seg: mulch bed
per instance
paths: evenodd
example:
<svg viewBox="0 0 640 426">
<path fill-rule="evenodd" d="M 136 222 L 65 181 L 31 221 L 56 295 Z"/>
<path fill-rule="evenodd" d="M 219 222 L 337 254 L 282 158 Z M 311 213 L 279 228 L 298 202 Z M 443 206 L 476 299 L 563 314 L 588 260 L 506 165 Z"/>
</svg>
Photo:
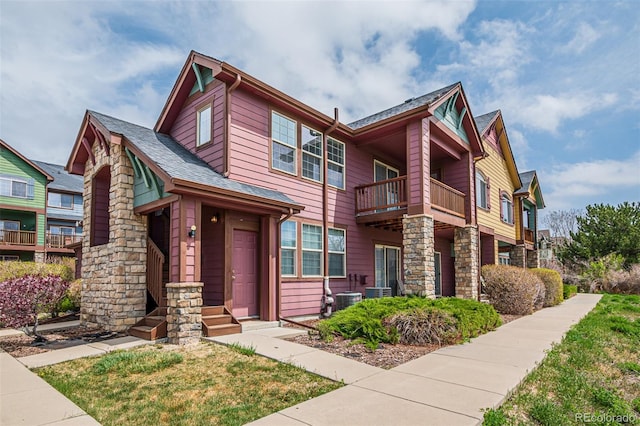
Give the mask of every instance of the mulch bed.
<svg viewBox="0 0 640 426">
<path fill-rule="evenodd" d="M 327 342 L 321 339 L 316 332 L 307 328 L 315 326 L 319 319 L 298 322 L 308 327 L 305 327 L 290 323 L 285 323 L 285 327 L 289 327 L 298 328 L 310 331 L 310 333 L 303 335 L 287 338 L 286 340 L 312 347 L 374 366 L 386 369 L 390 369 L 427 354 L 441 348 L 443 346 L 435 345 L 420 346 L 397 344 L 380 344 L 374 352 L 362 344 L 356 344 L 352 341 L 341 337 L 335 337 L 332 342 Z M 521 317 L 520 315 L 501 315 L 503 325 Z"/>
<path fill-rule="evenodd" d="M 12 356 L 16 358 L 47 352 L 52 350 L 84 344 L 98 342 L 109 339 L 125 336 L 127 334 L 107 331 L 97 328 L 90 328 L 82 326 L 75 326 L 56 330 L 42 331 L 38 333 L 48 340 L 41 343 L 34 343 L 34 338 L 24 334 L 11 336 L 0 337 L 0 348 Z"/>
</svg>

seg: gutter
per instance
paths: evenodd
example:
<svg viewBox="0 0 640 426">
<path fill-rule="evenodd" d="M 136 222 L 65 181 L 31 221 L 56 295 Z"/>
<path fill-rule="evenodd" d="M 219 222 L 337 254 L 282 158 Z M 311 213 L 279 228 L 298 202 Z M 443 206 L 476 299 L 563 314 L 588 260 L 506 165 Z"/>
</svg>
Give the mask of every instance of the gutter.
<svg viewBox="0 0 640 426">
<path fill-rule="evenodd" d="M 227 88 L 226 93 L 225 100 L 225 104 L 226 120 L 224 129 L 224 143 L 223 147 L 224 151 L 224 163 L 222 175 L 224 178 L 228 177 L 230 173 L 229 169 L 230 157 L 230 149 L 229 145 L 230 137 L 231 115 L 230 107 L 231 105 L 231 99 L 230 101 L 231 94 L 239 85 L 242 79 L 241 75 L 238 73 L 235 80 L 233 84 Z"/>
</svg>

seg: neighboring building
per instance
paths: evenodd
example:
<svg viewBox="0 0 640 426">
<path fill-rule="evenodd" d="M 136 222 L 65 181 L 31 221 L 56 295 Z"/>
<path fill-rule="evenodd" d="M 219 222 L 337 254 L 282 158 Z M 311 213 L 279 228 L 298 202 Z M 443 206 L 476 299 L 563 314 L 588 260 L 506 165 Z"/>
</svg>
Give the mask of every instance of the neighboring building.
<svg viewBox="0 0 640 426">
<path fill-rule="evenodd" d="M 43 169 L 25 157 L 5 142 L 0 139 L 0 261 L 12 260 L 35 261 L 44 262 L 46 255 L 45 237 L 46 219 L 46 211 L 45 200 L 47 183 L 53 180 L 52 176 Z"/>
<path fill-rule="evenodd" d="M 519 174 L 510 145 L 502 114 L 499 110 L 474 118 L 484 143 L 485 157 L 476 162 L 476 201 L 481 247 L 481 265 L 490 264 L 506 264 L 523 267 L 538 267 L 539 263 L 536 241 L 538 210 L 545 207 L 535 171 Z"/>
<path fill-rule="evenodd" d="M 46 246 L 48 255 L 75 255 L 74 251 L 67 246 L 81 241 L 82 237 L 83 203 L 82 197 L 83 189 L 83 177 L 67 173 L 62 166 L 39 161 L 32 162 L 53 177 L 53 181 L 47 185 L 46 228 Z"/>
<path fill-rule="evenodd" d="M 163 307 L 177 290 L 193 295 L 196 305 L 223 306 L 236 317 L 254 317 L 266 320 L 320 312 L 324 277 L 334 293 L 376 286 L 399 291 L 401 281 L 407 293 L 431 297 L 439 295 L 478 298 L 479 277 L 474 162 L 485 154 L 461 84 L 457 83 L 349 124 L 315 110 L 226 63 L 192 51 L 153 130 L 92 111 L 86 113 L 66 168 L 72 173 L 85 176 L 82 321 L 117 330 L 126 329 L 157 306 Z"/>
</svg>

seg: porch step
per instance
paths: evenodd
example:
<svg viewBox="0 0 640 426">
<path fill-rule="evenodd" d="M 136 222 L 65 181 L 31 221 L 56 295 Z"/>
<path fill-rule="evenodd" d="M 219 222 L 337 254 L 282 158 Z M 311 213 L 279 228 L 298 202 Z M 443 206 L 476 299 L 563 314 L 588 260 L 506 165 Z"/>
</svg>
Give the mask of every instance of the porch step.
<svg viewBox="0 0 640 426">
<path fill-rule="evenodd" d="M 167 336 L 166 308 L 157 308 L 128 329 L 128 333 L 133 336 L 138 337 L 142 339 L 154 341 Z"/>
<path fill-rule="evenodd" d="M 242 333 L 242 327 L 236 318 L 223 306 L 204 306 L 202 309 L 202 332 L 205 337 L 211 337 L 238 333 Z"/>
</svg>

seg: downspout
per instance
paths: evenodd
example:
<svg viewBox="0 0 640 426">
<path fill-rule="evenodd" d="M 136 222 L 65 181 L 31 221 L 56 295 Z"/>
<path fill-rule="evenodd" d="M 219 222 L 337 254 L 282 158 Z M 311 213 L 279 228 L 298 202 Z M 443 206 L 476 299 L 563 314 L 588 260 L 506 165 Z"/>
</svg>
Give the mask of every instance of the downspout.
<svg viewBox="0 0 640 426">
<path fill-rule="evenodd" d="M 229 149 L 230 141 L 231 111 L 230 110 L 231 104 L 230 97 L 232 92 L 237 88 L 241 81 L 241 75 L 237 73 L 236 79 L 232 85 L 226 89 L 225 104 L 226 120 L 224 130 L 224 154 L 224 163 L 222 175 L 225 177 L 228 177 L 230 173 L 229 169 L 230 157 L 230 147 Z"/>
<path fill-rule="evenodd" d="M 281 284 L 280 261 L 280 256 L 279 253 L 276 257 L 277 260 L 276 265 L 276 275 L 277 279 L 276 288 L 276 317 L 279 321 L 281 310 Z M 289 208 L 289 212 L 277 222 L 278 228 L 276 234 L 276 242 L 279 251 L 281 244 L 281 236 L 280 227 L 282 223 L 292 217 L 294 213 L 293 208 Z"/>
<path fill-rule="evenodd" d="M 339 123 L 339 113 L 338 108 L 334 108 L 334 122 L 323 134 L 323 223 L 323 263 L 324 267 L 323 282 L 323 294 L 321 302 L 321 316 L 326 317 L 330 317 L 332 312 L 332 306 L 334 302 L 331 291 L 329 287 L 329 270 L 328 239 L 328 218 L 329 214 L 328 199 L 328 182 L 327 178 L 328 168 L 328 135 L 336 129 Z"/>
</svg>

